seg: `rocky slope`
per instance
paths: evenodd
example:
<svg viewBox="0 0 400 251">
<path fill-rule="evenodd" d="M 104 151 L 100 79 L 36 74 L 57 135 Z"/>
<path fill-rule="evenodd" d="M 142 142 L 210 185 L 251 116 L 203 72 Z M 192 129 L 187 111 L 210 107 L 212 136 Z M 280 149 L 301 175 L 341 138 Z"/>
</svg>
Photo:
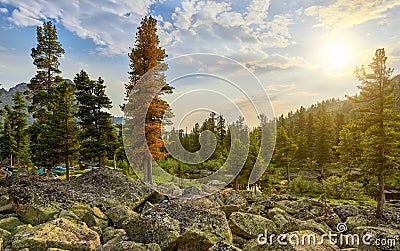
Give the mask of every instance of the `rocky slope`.
<svg viewBox="0 0 400 251">
<path fill-rule="evenodd" d="M 269 197 L 259 193 L 226 189 L 206 198 L 191 200 L 170 199 L 153 191 L 138 181 L 132 180 L 117 172 L 106 169 L 98 169 L 68 182 L 64 180 L 49 180 L 45 181 L 34 178 L 14 179 L 10 187 L 0 187 L 0 250 L 44 251 L 49 250 L 99 250 L 109 251 L 132 250 L 211 250 L 215 251 L 232 250 L 394 250 L 400 250 L 398 238 L 393 246 L 389 240 L 400 237 L 400 213 L 397 207 L 388 207 L 385 221 L 379 221 L 373 218 L 374 206 L 367 204 L 356 207 L 350 204 L 340 205 L 328 205 L 306 198 L 299 198 L 289 195 L 280 195 Z M 348 238 L 350 234 L 370 237 L 368 243 L 352 243 L 338 240 L 330 242 L 327 237 L 331 234 Z M 377 239 L 387 241 L 385 246 L 373 245 Z M 316 245 L 311 241 L 307 242 L 307 238 L 316 238 Z"/>
</svg>

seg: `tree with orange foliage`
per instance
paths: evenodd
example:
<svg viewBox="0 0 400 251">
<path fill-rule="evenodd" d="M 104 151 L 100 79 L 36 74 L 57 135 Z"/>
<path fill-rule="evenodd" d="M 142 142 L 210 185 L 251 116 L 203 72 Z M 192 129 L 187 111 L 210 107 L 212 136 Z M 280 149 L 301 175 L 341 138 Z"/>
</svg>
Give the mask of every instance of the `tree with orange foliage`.
<svg viewBox="0 0 400 251">
<path fill-rule="evenodd" d="M 129 101 L 122 109 L 131 111 L 129 112 L 125 111 L 125 118 L 130 117 L 133 122 L 130 127 L 131 132 L 140 129 L 140 123 L 141 119 L 136 117 L 141 109 L 147 109 L 144 122 L 145 132 L 145 140 L 147 144 L 148 150 L 135 142 L 131 142 L 134 152 L 135 165 L 143 167 L 144 173 L 144 181 L 152 185 L 152 159 L 161 159 L 168 156 L 167 152 L 162 151 L 163 146 L 162 133 L 162 121 L 166 112 L 169 107 L 168 103 L 160 98 L 163 94 L 172 93 L 173 88 L 165 82 L 165 76 L 163 72 L 167 67 L 158 67 L 157 72 L 149 74 L 149 78 L 144 85 L 139 87 L 138 83 L 143 80 L 143 76 L 155 67 L 165 65 L 163 62 L 166 57 L 165 50 L 159 46 L 159 39 L 157 33 L 157 20 L 152 17 L 145 16 L 142 20 L 136 36 L 135 44 L 128 55 L 130 60 L 129 83 L 125 85 L 126 95 Z M 150 98 L 150 103 L 146 103 L 149 96 L 155 90 L 159 90 L 154 97 Z"/>
</svg>

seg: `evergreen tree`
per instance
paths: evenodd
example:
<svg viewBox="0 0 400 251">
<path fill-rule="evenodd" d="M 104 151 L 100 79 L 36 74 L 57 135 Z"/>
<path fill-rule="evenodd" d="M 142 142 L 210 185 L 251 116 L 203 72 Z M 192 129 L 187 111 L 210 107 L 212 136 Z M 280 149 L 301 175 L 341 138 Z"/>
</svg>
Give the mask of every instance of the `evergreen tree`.
<svg viewBox="0 0 400 251">
<path fill-rule="evenodd" d="M 30 162 L 29 145 L 29 139 L 26 131 L 27 127 L 27 115 L 25 110 L 26 106 L 23 96 L 22 92 L 18 92 L 12 96 L 13 104 L 10 108 L 7 104 L 5 108 L 4 128 L 3 135 L 1 138 L 2 144 L 2 148 L 1 152 L 7 157 L 10 158 L 11 166 L 15 164 L 26 164 Z"/>
<path fill-rule="evenodd" d="M 53 108 L 53 104 L 57 101 L 54 95 L 54 89 L 63 81 L 60 75 L 61 71 L 59 68 L 60 64 L 59 59 L 64 54 L 64 50 L 59 42 L 55 26 L 53 26 L 50 20 L 37 28 L 37 46 L 32 49 L 31 55 L 33 59 L 33 63 L 37 69 L 36 75 L 31 80 L 28 86 L 31 95 L 27 96 L 31 101 L 30 111 L 36 119 L 33 124 L 29 129 L 32 146 L 31 148 L 33 160 L 38 164 L 48 166 L 54 165 L 58 160 L 57 151 L 56 147 L 57 143 L 51 135 L 58 125 L 51 123 L 52 117 L 54 113 Z"/>
<path fill-rule="evenodd" d="M 318 108 L 316 115 L 315 113 L 315 118 L 314 141 L 314 158 L 318 165 L 321 170 L 322 177 L 326 176 L 325 175 L 325 170 L 328 164 L 332 162 L 333 154 L 333 149 L 334 139 L 333 141 L 334 124 L 332 116 L 327 112 L 325 104 L 321 104 Z"/>
<path fill-rule="evenodd" d="M 73 120 L 76 108 L 74 95 L 75 89 L 73 84 L 68 81 L 64 81 L 54 89 L 54 98 L 58 101 L 53 104 L 52 110 L 54 111 L 51 121 L 53 130 L 51 134 L 55 141 L 55 148 L 57 155 L 59 161 L 63 161 L 66 166 L 66 177 L 69 181 L 70 169 L 70 164 L 73 158 L 77 156 L 79 147 L 78 136 L 78 128 L 76 122 Z"/>
<path fill-rule="evenodd" d="M 53 102 L 52 90 L 57 84 L 61 83 L 62 79 L 59 74 L 61 73 L 59 59 L 65 52 L 58 40 L 57 32 L 55 26 L 53 26 L 51 21 L 49 21 L 40 26 L 37 27 L 37 47 L 32 49 L 31 55 L 33 59 L 33 63 L 37 68 L 37 72 L 28 85 L 32 95 L 32 105 L 31 109 L 36 117 L 40 116 L 41 110 L 48 110 L 48 104 Z"/>
<path fill-rule="evenodd" d="M 366 175 L 377 178 L 379 191 L 378 198 L 378 204 L 376 214 L 376 218 L 382 218 L 384 212 L 385 198 L 385 178 L 398 169 L 398 162 L 399 154 L 398 147 L 400 138 L 398 129 L 399 127 L 399 112 L 395 108 L 398 98 L 395 92 L 396 83 L 392 75 L 393 69 L 386 67 L 387 58 L 384 49 L 378 49 L 369 66 L 372 72 L 368 74 L 364 66 L 357 68 L 355 72 L 358 79 L 361 83 L 358 87 L 361 93 L 353 99 L 360 107 L 356 109 L 357 117 L 352 123 L 344 128 L 345 132 L 341 136 L 342 141 L 338 147 L 342 157 L 349 155 L 348 148 L 349 143 L 346 139 L 350 133 L 360 135 L 360 139 L 353 143 L 359 143 L 361 154 L 359 150 L 355 152 L 355 160 L 359 160 L 358 165 L 362 168 L 364 175 Z M 353 147 L 356 151 L 358 149 Z"/>
<path fill-rule="evenodd" d="M 105 93 L 105 88 L 104 80 L 99 77 L 98 81 L 91 80 L 86 72 L 83 70 L 75 76 L 74 80 L 76 87 L 76 97 L 78 104 L 77 116 L 79 119 L 79 123 L 82 129 L 79 135 L 81 141 L 82 139 L 81 149 L 82 157 L 85 159 L 97 159 L 99 162 L 99 167 L 104 167 L 104 158 L 107 154 L 107 150 L 115 150 L 116 136 L 114 128 L 111 121 L 111 114 L 103 110 L 112 108 L 111 102 Z"/>
<path fill-rule="evenodd" d="M 129 75 L 130 82 L 125 86 L 126 90 L 126 94 L 130 101 L 137 100 L 140 95 L 146 95 L 143 93 L 138 93 L 138 89 L 137 85 L 142 76 L 155 67 L 161 64 L 166 57 L 165 50 L 159 46 L 159 39 L 157 33 L 157 20 L 152 17 L 145 16 L 142 20 L 136 36 L 135 44 L 128 55 L 130 59 L 130 69 Z M 152 158 L 157 159 L 165 158 L 168 154 L 163 149 L 163 141 L 161 137 L 163 116 L 167 113 L 169 105 L 159 96 L 168 93 L 172 93 L 173 88 L 166 83 L 164 73 L 161 71 L 152 75 L 154 86 L 148 86 L 149 90 L 157 87 L 156 85 L 160 85 L 161 89 L 148 106 L 145 122 L 145 132 L 146 140 L 151 157 L 147 151 L 138 149 L 134 158 L 142 164 L 144 172 L 144 178 L 145 182 L 152 183 Z M 141 102 L 130 102 L 131 105 L 138 106 Z M 131 107 L 130 112 L 133 109 L 140 110 L 140 107 Z M 126 107 L 122 107 L 124 111 Z M 147 107 L 147 104 L 142 105 Z M 165 71 L 167 69 L 161 69 Z"/>
<path fill-rule="evenodd" d="M 290 164 L 296 151 L 298 147 L 294 142 L 293 138 L 289 137 L 286 126 L 283 116 L 281 116 L 278 122 L 277 135 L 274 156 L 274 161 L 277 167 L 284 167 L 286 170 L 286 178 L 288 182 L 288 187 L 291 181 L 290 176 Z"/>
</svg>

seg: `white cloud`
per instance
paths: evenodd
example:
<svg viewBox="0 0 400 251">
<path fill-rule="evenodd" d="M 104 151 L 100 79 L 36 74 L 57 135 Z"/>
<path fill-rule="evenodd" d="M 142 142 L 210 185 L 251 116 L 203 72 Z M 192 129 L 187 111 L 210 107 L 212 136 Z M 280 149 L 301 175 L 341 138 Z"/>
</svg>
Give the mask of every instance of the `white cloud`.
<svg viewBox="0 0 400 251">
<path fill-rule="evenodd" d="M 159 33 L 161 44 L 167 51 L 168 55 L 174 56 L 196 52 L 209 52 L 231 57 L 255 69 L 259 67 L 271 67 L 287 69 L 293 66 L 304 66 L 305 62 L 301 58 L 284 55 L 272 54 L 269 50 L 275 48 L 285 48 L 293 44 L 289 28 L 293 22 L 290 14 L 283 14 L 269 15 L 270 2 L 265 0 L 249 0 L 240 3 L 240 8 L 228 0 L 219 1 L 215 0 L 204 1 L 198 0 L 182 0 L 171 13 L 155 9 L 150 13 L 156 13 L 159 24 Z M 152 5 L 164 1 L 150 0 L 120 1 L 109 0 L 98 3 L 90 1 L 52 1 L 32 0 L 28 2 L 13 0 L 1 0 L 6 4 L 16 6 L 9 18 L 10 23 L 21 26 L 40 26 L 43 20 L 54 19 L 68 30 L 85 39 L 90 39 L 97 45 L 96 52 L 104 55 L 126 54 L 134 40 L 134 35 L 142 17 L 150 12 L 149 10 Z"/>
<path fill-rule="evenodd" d="M 381 19 L 386 17 L 386 13 L 389 9 L 400 5 L 399 0 L 371 0 L 367 1 L 363 0 L 354 0 L 350 1 L 346 0 L 338 0 L 329 6 L 313 6 L 306 9 L 305 14 L 309 16 L 315 17 L 319 20 L 319 24 L 316 26 L 325 26 L 334 29 L 338 29 L 345 28 L 364 23 L 370 20 Z"/>
<path fill-rule="evenodd" d="M 7 8 L 0 8 L 0 13 L 7 14 L 5 13 L 9 13 L 8 12 Z"/>
<path fill-rule="evenodd" d="M 97 50 L 104 54 L 125 54 L 132 43 L 136 29 L 142 17 L 147 14 L 150 6 L 155 0 L 116 1 L 110 0 L 99 3 L 90 1 L 49 1 L 33 0 L 29 1 L 7 0 L 3 0 L 3 2 L 16 7 L 11 14 L 9 21 L 14 24 L 20 26 L 34 26 L 41 25 L 43 20 L 53 19 L 62 24 L 65 28 L 83 38 L 89 38 L 98 46 Z"/>
</svg>

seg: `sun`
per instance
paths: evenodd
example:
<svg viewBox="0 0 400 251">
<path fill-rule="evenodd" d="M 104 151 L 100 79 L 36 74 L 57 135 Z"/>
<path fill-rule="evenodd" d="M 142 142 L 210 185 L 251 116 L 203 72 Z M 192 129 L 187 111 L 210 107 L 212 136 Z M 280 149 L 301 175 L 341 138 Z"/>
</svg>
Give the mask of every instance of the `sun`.
<svg viewBox="0 0 400 251">
<path fill-rule="evenodd" d="M 339 69 L 347 65 L 350 61 L 350 51 L 347 45 L 343 43 L 339 43 L 331 46 L 331 48 L 328 48 L 329 52 L 328 53 L 328 63 L 330 64 L 330 68 L 335 69 Z"/>
</svg>

